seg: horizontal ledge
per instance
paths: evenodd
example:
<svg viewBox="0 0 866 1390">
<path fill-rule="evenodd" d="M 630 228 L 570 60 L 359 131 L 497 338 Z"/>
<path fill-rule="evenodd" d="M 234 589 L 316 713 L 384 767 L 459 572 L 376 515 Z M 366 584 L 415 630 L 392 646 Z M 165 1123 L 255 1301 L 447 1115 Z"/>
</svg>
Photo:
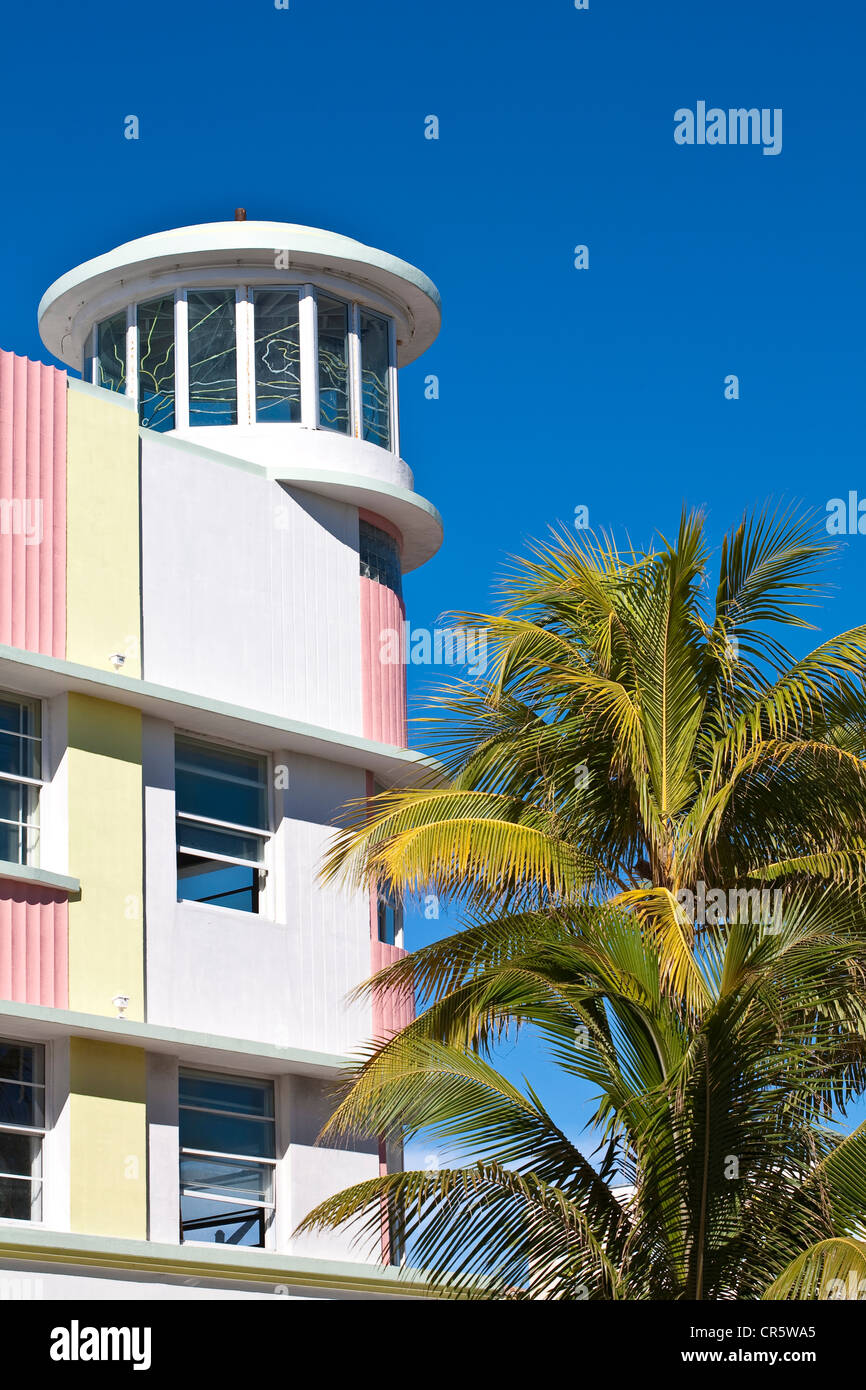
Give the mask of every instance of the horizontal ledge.
<svg viewBox="0 0 866 1390">
<path fill-rule="evenodd" d="M 76 878 L 28 865 L 22 865 L 9 861 L 0 860 L 0 880 L 11 880 L 34 884 L 58 890 L 73 895 L 80 894 L 80 880 Z"/>
<path fill-rule="evenodd" d="M 133 412 L 137 412 L 137 404 L 135 400 L 123 392 L 109 390 L 108 388 L 97 386 L 80 378 L 67 377 L 67 387 L 74 392 L 91 395 L 103 402 L 113 404 Z"/>
<path fill-rule="evenodd" d="M 441 547 L 443 536 L 443 524 L 438 510 L 423 496 L 398 485 L 367 475 L 284 465 L 269 467 L 268 474 L 273 480 L 290 487 L 311 492 L 360 507 L 383 516 L 397 527 L 403 539 L 401 565 L 403 573 L 408 573 L 426 563 Z"/>
<path fill-rule="evenodd" d="M 220 737 L 266 751 L 289 751 L 371 771 L 393 786 L 400 782 L 417 783 L 430 778 L 442 779 L 441 770 L 433 760 L 411 750 L 369 740 L 363 737 L 232 704 L 18 648 L 0 645 L 0 686 L 15 692 L 43 698 L 69 692 L 82 693 L 139 709 L 143 713 L 199 734 Z"/>
<path fill-rule="evenodd" d="M 442 546 L 444 529 L 441 515 L 429 500 L 412 489 L 353 466 L 320 468 L 305 461 L 316 457 L 318 450 L 317 436 L 345 456 L 346 464 L 357 464 L 359 441 L 323 430 L 310 429 L 300 424 L 255 426 L 241 436 L 230 426 L 225 426 L 225 448 L 214 447 L 216 430 L 207 432 L 207 442 L 199 442 L 186 431 L 160 433 L 139 426 L 141 440 L 157 439 L 162 445 L 219 464 L 251 473 L 282 485 L 319 495 L 382 515 L 396 526 L 403 539 L 401 566 L 404 574 L 415 570 L 432 558 Z M 265 460 L 274 454 L 265 447 L 269 442 L 268 432 L 282 430 L 281 440 L 288 456 L 277 463 L 259 462 L 246 454 L 261 454 Z M 402 467 L 412 476 L 403 460 L 397 460 Z M 363 449 L 375 449 L 370 444 L 362 444 Z M 103 388 L 90 388 L 109 395 Z"/>
<path fill-rule="evenodd" d="M 48 1039 L 72 1036 L 132 1046 L 152 1052 L 192 1059 L 197 1058 L 198 1062 L 237 1066 L 240 1059 L 249 1059 L 259 1071 L 270 1075 L 291 1074 L 326 1077 L 346 1070 L 351 1062 L 347 1056 L 296 1048 L 284 1047 L 250 1040 L 169 1027 L 126 1018 L 125 1019 L 0 999 L 0 1025 L 5 1031 L 22 1032 L 35 1039 Z"/>
<path fill-rule="evenodd" d="M 167 1277 L 196 1278 L 311 1289 L 331 1289 L 371 1296 L 424 1298 L 437 1296 L 413 1271 L 351 1261 L 324 1260 L 240 1247 L 214 1246 L 208 1251 L 141 1240 L 60 1232 L 38 1228 L 0 1226 L 0 1257 L 42 1264 L 73 1265 L 83 1270 L 114 1270 Z"/>
</svg>

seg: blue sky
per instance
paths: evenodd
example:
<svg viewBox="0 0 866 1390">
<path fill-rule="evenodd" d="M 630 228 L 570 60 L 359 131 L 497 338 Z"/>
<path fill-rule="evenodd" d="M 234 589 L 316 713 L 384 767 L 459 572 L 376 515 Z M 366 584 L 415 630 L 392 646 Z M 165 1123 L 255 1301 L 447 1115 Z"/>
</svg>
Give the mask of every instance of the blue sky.
<svg viewBox="0 0 866 1390">
<path fill-rule="evenodd" d="M 74 8 L 55 3 L 8 11 L 2 116 L 6 215 L 0 223 L 0 260 L 7 272 L 1 347 L 47 360 L 36 330 L 35 308 L 46 285 L 68 268 L 129 238 L 167 227 L 230 218 L 239 204 L 253 216 L 332 228 L 401 255 L 429 273 L 443 293 L 444 330 L 431 351 L 401 375 L 403 453 L 445 520 L 446 542 L 439 556 L 405 584 L 412 625 L 430 626 L 450 607 L 486 608 L 505 557 L 585 504 L 592 524 L 643 542 L 654 526 L 672 532 L 683 500 L 706 507 L 713 538 L 744 508 L 773 495 L 823 509 L 831 497 L 866 493 L 861 396 L 864 295 L 862 10 L 852 4 L 733 0 L 721 7 L 591 0 L 586 12 L 568 0 L 408 3 L 398 0 L 292 0 L 286 12 L 265 1 Z M 703 100 L 710 106 L 783 109 L 783 148 L 775 158 L 752 146 L 682 147 L 673 142 L 674 111 Z M 818 622 L 836 631 L 861 619 L 866 536 L 853 536 L 833 569 L 833 597 Z M 409 669 L 416 707 L 430 674 Z M 140 140 L 122 138 L 128 114 L 140 117 Z M 439 376 L 440 400 L 424 399 L 424 377 Z M 440 140 L 423 139 L 428 114 L 440 117 Z M 589 270 L 572 266 L 576 244 L 589 246 Z M 740 400 L 724 399 L 724 379 L 739 376 Z M 525 1061 L 537 1080 L 539 1064 L 530 1047 Z"/>
</svg>

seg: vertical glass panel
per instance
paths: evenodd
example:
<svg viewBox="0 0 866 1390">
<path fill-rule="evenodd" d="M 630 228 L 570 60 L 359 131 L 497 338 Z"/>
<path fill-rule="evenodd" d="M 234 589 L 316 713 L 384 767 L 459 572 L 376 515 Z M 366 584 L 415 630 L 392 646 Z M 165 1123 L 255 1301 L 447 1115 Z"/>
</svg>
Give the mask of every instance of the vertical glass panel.
<svg viewBox="0 0 866 1390">
<path fill-rule="evenodd" d="M 317 299 L 319 406 L 320 426 L 347 434 L 350 428 L 348 373 L 348 305 L 319 294 Z"/>
<path fill-rule="evenodd" d="M 257 422 L 298 422 L 301 416 L 299 315 L 299 291 L 284 289 L 256 289 L 254 293 L 255 381 Z"/>
<path fill-rule="evenodd" d="M 388 449 L 391 445 L 389 360 L 389 325 L 387 320 L 361 311 L 360 321 L 363 428 L 363 438 Z"/>
<path fill-rule="evenodd" d="M 189 376 L 189 421 L 191 426 L 237 424 L 237 376 L 235 290 L 188 292 Z"/>
<path fill-rule="evenodd" d="M 175 428 L 174 300 L 171 295 L 138 306 L 139 419 L 143 426 L 161 432 Z"/>
<path fill-rule="evenodd" d="M 125 392 L 127 375 L 126 370 L 126 352 L 127 318 L 125 310 L 98 324 L 97 332 L 96 385 L 112 391 Z"/>
</svg>

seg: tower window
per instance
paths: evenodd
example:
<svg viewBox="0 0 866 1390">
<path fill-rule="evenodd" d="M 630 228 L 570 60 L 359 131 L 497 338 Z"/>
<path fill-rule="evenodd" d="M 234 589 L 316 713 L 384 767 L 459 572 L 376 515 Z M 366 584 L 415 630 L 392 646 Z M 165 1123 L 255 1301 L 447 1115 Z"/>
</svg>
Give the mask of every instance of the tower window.
<svg viewBox="0 0 866 1390">
<path fill-rule="evenodd" d="M 231 425 L 237 423 L 237 364 L 234 290 L 188 292 L 189 392 L 189 422 L 191 426 L 214 425 Z"/>
<path fill-rule="evenodd" d="M 105 389 L 137 398 L 140 425 L 161 432 L 224 425 L 297 424 L 352 436 L 388 450 L 395 449 L 396 421 L 392 320 L 348 298 L 342 301 L 312 285 L 242 285 L 185 289 L 135 304 L 95 324 L 85 335 L 82 347 L 85 379 Z M 177 326 L 182 324 L 185 341 L 176 342 Z M 128 373 L 127 362 L 133 358 L 135 367 Z"/>
<path fill-rule="evenodd" d="M 265 852 L 269 834 L 267 763 L 264 757 L 178 737 L 176 744 L 176 788 L 177 895 L 179 901 L 195 901 L 252 913 L 259 912 L 260 884 L 265 871 Z"/>
<path fill-rule="evenodd" d="M 350 423 L 348 362 L 348 305 L 319 294 L 317 300 L 318 340 L 319 420 L 321 427 L 344 433 L 349 433 Z"/>
<path fill-rule="evenodd" d="M 299 323 L 299 294 L 297 290 L 279 289 L 255 289 L 254 297 L 255 414 L 257 422 L 298 422 L 301 416 L 300 346 Z"/>
<path fill-rule="evenodd" d="M 161 432 L 175 429 L 175 361 L 174 338 L 174 297 L 167 296 L 137 306 L 139 398 L 139 419 L 143 426 Z"/>
<path fill-rule="evenodd" d="M 127 316 L 125 311 L 100 323 L 97 328 L 96 369 L 96 385 L 117 392 L 125 392 L 127 378 L 126 361 Z"/>
<path fill-rule="evenodd" d="M 38 860 L 38 804 L 41 785 L 41 724 L 39 703 L 0 694 L 0 859 L 17 864 L 35 864 Z"/>
<path fill-rule="evenodd" d="M 28 1044 L 0 1039 L 0 1218 L 27 1221 L 39 1221 L 42 1214 L 42 1148 L 45 1130 L 44 1048 L 38 1044 Z"/>
<path fill-rule="evenodd" d="M 389 370 L 390 366 L 389 325 L 385 319 L 362 311 L 360 315 L 361 376 L 361 389 L 364 439 L 387 449 L 391 447 L 390 399 Z"/>
<path fill-rule="evenodd" d="M 180 1220 L 182 1240 L 259 1247 L 268 1245 L 274 1211 L 274 1180 L 276 1148 L 273 1086 L 272 1082 L 193 1071 L 181 1071 L 179 1084 Z"/>
</svg>

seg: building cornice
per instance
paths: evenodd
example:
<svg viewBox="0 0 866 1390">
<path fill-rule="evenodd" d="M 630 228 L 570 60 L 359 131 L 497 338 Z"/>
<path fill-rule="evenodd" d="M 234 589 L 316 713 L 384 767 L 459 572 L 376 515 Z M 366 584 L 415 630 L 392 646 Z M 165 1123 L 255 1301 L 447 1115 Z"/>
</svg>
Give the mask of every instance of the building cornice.
<svg viewBox="0 0 866 1390">
<path fill-rule="evenodd" d="M 4 1035 L 44 1041 L 71 1036 L 137 1047 L 208 1065 L 239 1068 L 247 1058 L 258 1073 L 276 1075 L 289 1073 L 313 1076 L 330 1077 L 349 1068 L 352 1060 L 344 1055 L 274 1045 L 263 1042 L 164 1026 L 131 1019 L 106 1016 L 0 999 L 0 1029 Z"/>
<path fill-rule="evenodd" d="M 143 1276 L 176 1277 L 188 1284 L 192 1280 L 241 1282 L 270 1288 L 273 1293 L 312 1290 L 332 1290 L 362 1298 L 399 1297 L 418 1299 L 445 1297 L 418 1277 L 417 1272 L 347 1261 L 330 1261 L 238 1247 L 173 1246 L 146 1241 L 66 1233 L 30 1227 L 0 1225 L 0 1253 L 7 1260 L 25 1261 L 40 1265 L 73 1265 L 77 1271 L 138 1273 Z"/>
<path fill-rule="evenodd" d="M 270 752 L 288 751 L 370 771 L 390 786 L 442 780 L 441 770 L 433 760 L 413 751 L 373 741 L 351 733 L 318 726 L 164 686 L 18 648 L 0 645 L 0 687 L 18 693 L 45 698 L 72 691 L 137 708 L 144 714 L 204 736 L 221 738 Z"/>
</svg>

